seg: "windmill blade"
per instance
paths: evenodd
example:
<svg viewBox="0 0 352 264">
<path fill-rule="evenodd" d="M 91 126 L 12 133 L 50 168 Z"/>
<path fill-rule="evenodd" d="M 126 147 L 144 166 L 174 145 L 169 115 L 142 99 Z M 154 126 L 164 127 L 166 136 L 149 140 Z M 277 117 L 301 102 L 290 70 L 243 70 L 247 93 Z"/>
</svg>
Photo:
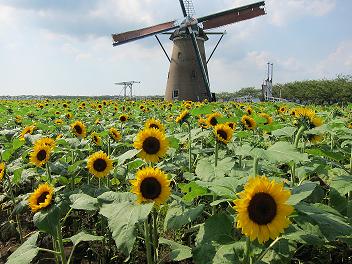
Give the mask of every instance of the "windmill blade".
<svg viewBox="0 0 352 264">
<path fill-rule="evenodd" d="M 208 77 L 201 55 L 197 42 L 195 33 L 194 32 L 191 27 L 188 27 L 187 29 L 189 34 L 190 34 L 192 42 L 195 52 L 198 64 L 199 64 L 201 71 L 203 80 L 205 85 L 208 98 L 209 98 L 210 101 L 212 97 L 211 98 L 210 86 Z"/>
<path fill-rule="evenodd" d="M 210 15 L 204 17 L 198 18 L 198 22 L 203 23 L 203 29 L 210 29 L 220 27 L 225 25 L 230 24 L 249 19 L 266 14 L 264 8 L 265 4 L 264 0 L 256 3 L 236 8 L 221 12 Z"/>
<path fill-rule="evenodd" d="M 179 1 L 182 11 L 184 17 L 187 17 L 188 14 L 187 14 L 185 6 L 183 0 L 179 0 Z"/>
<path fill-rule="evenodd" d="M 121 45 L 122 44 L 142 38 L 153 35 L 170 30 L 175 29 L 179 26 L 176 25 L 176 20 L 172 21 L 156 25 L 153 26 L 140 29 L 126 32 L 117 34 L 112 34 L 113 42 L 114 40 L 113 46 Z"/>
</svg>

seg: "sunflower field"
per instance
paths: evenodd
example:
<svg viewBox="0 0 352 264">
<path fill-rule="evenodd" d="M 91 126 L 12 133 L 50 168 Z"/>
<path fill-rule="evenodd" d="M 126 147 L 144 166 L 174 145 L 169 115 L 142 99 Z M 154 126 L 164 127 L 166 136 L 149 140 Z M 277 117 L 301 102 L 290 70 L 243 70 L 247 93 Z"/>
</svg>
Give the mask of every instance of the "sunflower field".
<svg viewBox="0 0 352 264">
<path fill-rule="evenodd" d="M 352 104 L 345 106 L 319 106 L 276 103 L 186 102 L 97 100 L 88 98 L 65 100 L 2 100 L 0 107 L 1 128 L 0 133 L 0 263 L 18 264 L 33 263 L 198 263 L 202 264 L 251 263 L 352 263 Z"/>
</svg>

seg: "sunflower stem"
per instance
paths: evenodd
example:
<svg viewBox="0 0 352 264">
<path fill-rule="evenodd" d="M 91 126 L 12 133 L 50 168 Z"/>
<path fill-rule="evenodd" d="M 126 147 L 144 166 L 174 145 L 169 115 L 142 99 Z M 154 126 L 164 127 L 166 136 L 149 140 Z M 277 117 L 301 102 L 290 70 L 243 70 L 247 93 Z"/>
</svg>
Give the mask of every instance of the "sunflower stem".
<svg viewBox="0 0 352 264">
<path fill-rule="evenodd" d="M 192 155 L 191 140 L 191 126 L 189 122 L 186 122 L 188 126 L 188 143 L 189 159 L 189 172 L 192 172 Z"/>
<path fill-rule="evenodd" d="M 110 158 L 110 149 L 111 147 L 110 136 L 108 136 L 108 143 L 107 150 L 107 154 Z"/>
<path fill-rule="evenodd" d="M 255 264 L 259 264 L 262 259 L 271 248 L 281 239 L 281 237 L 277 237 L 262 253 L 256 260 L 254 263 Z"/>
<path fill-rule="evenodd" d="M 5 170 L 4 174 L 8 182 L 9 187 L 9 191 L 10 195 L 13 205 L 14 209 L 15 207 L 15 199 L 12 186 L 11 180 L 9 176 L 7 174 Z M 18 228 L 18 230 L 20 237 L 20 242 L 23 243 L 22 227 L 20 221 L 19 217 L 17 213 L 15 213 L 15 218 L 16 224 Z"/>
<path fill-rule="evenodd" d="M 258 157 L 254 157 L 253 168 L 254 177 L 255 176 L 259 175 L 258 174 L 258 164 L 259 160 Z"/>
<path fill-rule="evenodd" d="M 153 209 L 152 213 L 153 219 L 153 240 L 154 258 L 155 262 L 157 262 L 158 258 L 158 241 L 159 237 L 158 232 L 158 213 L 156 209 Z"/>
<path fill-rule="evenodd" d="M 75 187 L 74 178 L 75 178 L 73 173 L 71 176 L 71 186 L 73 191 Z M 75 158 L 74 151 L 71 151 L 71 164 L 73 165 L 75 161 Z"/>
<path fill-rule="evenodd" d="M 291 171 L 291 187 L 294 187 L 295 185 L 295 179 L 296 169 L 296 165 L 295 162 L 292 166 Z"/>
<path fill-rule="evenodd" d="M 218 142 L 216 139 L 215 144 L 215 167 L 217 167 L 218 159 Z"/>
<path fill-rule="evenodd" d="M 67 262 L 65 255 L 63 243 L 61 227 L 61 226 L 60 222 L 57 227 L 57 242 L 59 247 L 61 258 L 61 262 L 62 264 L 66 264 Z"/>
<path fill-rule="evenodd" d="M 144 222 L 144 229 L 145 235 L 144 233 L 145 239 L 146 250 L 147 256 L 147 264 L 153 264 L 153 260 L 152 256 L 151 247 L 150 239 L 149 226 L 148 217 Z"/>
<path fill-rule="evenodd" d="M 247 237 L 246 240 L 245 256 L 245 263 L 250 264 L 254 263 L 253 262 L 252 255 L 251 246 L 251 242 L 249 237 Z"/>
<path fill-rule="evenodd" d="M 59 257 L 60 259 L 59 255 L 60 257 L 60 251 L 58 251 L 58 248 L 57 241 L 54 236 L 52 236 L 52 240 L 53 250 L 56 252 L 58 252 L 58 254 L 55 254 L 55 263 L 59 264 L 60 262 Z"/>
<path fill-rule="evenodd" d="M 47 162 L 46 165 L 46 169 L 48 177 L 49 183 L 50 184 L 52 184 L 52 178 L 50 169 L 49 164 L 49 162 Z"/>
<path fill-rule="evenodd" d="M 295 137 L 294 145 L 297 150 L 298 146 L 299 140 L 300 139 L 302 135 L 305 130 L 306 129 L 304 125 L 302 125 L 299 129 Z"/>
</svg>

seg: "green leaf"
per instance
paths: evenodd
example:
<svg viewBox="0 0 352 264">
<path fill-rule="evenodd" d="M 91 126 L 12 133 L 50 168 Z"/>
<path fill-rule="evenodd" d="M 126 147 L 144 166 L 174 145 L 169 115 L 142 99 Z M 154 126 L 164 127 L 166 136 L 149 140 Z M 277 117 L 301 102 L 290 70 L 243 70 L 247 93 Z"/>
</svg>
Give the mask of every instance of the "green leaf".
<svg viewBox="0 0 352 264">
<path fill-rule="evenodd" d="M 176 151 L 179 147 L 179 143 L 180 143 L 179 139 L 178 139 L 174 137 L 168 137 L 167 139 L 169 143 L 169 145 L 170 147 L 176 149 Z"/>
<path fill-rule="evenodd" d="M 340 193 L 343 195 L 347 194 L 348 192 L 352 191 L 352 176 L 348 175 L 344 175 L 342 176 L 338 176 L 332 179 L 330 186 L 335 189 Z"/>
<path fill-rule="evenodd" d="M 233 218 L 225 214 L 219 214 L 213 216 L 206 220 L 204 224 L 202 224 L 196 237 L 196 247 L 193 251 L 193 258 L 196 263 L 209 264 L 213 263 L 212 261 L 217 251 L 221 245 L 224 245 L 235 242 L 232 236 L 233 230 Z"/>
<path fill-rule="evenodd" d="M 71 173 L 77 170 L 78 166 L 79 168 L 81 164 L 84 163 L 84 160 L 81 160 L 77 161 L 73 164 L 67 167 L 69 168 L 67 169 L 69 173 Z"/>
<path fill-rule="evenodd" d="M 13 153 L 13 150 L 11 149 L 6 149 L 2 154 L 2 159 L 5 161 L 9 161 L 9 160 L 11 157 Z"/>
<path fill-rule="evenodd" d="M 308 182 L 296 187 L 295 187 L 292 189 L 290 198 L 288 200 L 288 204 L 295 205 L 306 198 L 313 192 L 317 185 L 317 184 L 312 182 Z"/>
<path fill-rule="evenodd" d="M 274 136 L 278 137 L 282 136 L 287 137 L 292 137 L 297 129 L 296 127 L 292 127 L 288 126 L 289 127 L 286 127 L 272 131 L 271 134 Z"/>
<path fill-rule="evenodd" d="M 77 193 L 79 194 L 74 194 L 70 195 L 69 200 L 70 198 L 71 203 L 70 207 L 74 209 L 81 210 L 94 210 L 98 209 L 97 204 L 98 206 L 98 202 L 97 198 L 92 197 L 84 193 Z"/>
<path fill-rule="evenodd" d="M 319 149 L 315 148 L 313 149 L 308 149 L 307 148 L 306 153 L 316 156 L 328 158 L 336 161 L 340 161 L 344 160 L 345 157 L 344 156 L 341 152 L 325 150 L 321 148 Z"/>
<path fill-rule="evenodd" d="M 166 239 L 162 238 L 159 238 L 159 243 L 168 245 L 171 249 L 171 253 L 169 254 L 169 258 L 173 261 L 181 261 L 192 257 L 192 249 L 189 247 L 178 243 L 171 240 Z"/>
<path fill-rule="evenodd" d="M 218 248 L 214 257 L 211 263 L 216 264 L 228 264 L 239 263 L 243 263 L 243 259 L 245 246 L 245 242 L 243 241 L 237 241 L 237 242 L 229 244 L 222 245 Z"/>
<path fill-rule="evenodd" d="M 81 231 L 81 232 L 67 239 L 72 240 L 73 246 L 75 246 L 81 242 L 86 241 L 99 241 L 103 240 L 104 237 L 102 236 L 97 236 L 89 234 L 84 231 Z"/>
<path fill-rule="evenodd" d="M 181 190 L 183 193 L 187 193 L 182 197 L 183 200 L 187 202 L 191 202 L 196 198 L 200 196 L 206 195 L 208 192 L 206 188 L 200 186 L 196 183 L 195 182 L 191 182 L 187 184 L 181 184 L 183 183 L 178 184 L 178 186 Z"/>
<path fill-rule="evenodd" d="M 127 256 L 129 256 L 133 248 L 136 238 L 136 223 L 146 220 L 149 214 L 153 207 L 153 203 L 139 205 L 128 202 L 122 202 L 120 203 L 103 204 L 100 210 L 100 214 L 106 217 L 108 221 L 108 226 L 112 233 L 112 237 L 114 240 L 117 247 L 121 252 Z"/>
<path fill-rule="evenodd" d="M 120 165 L 124 164 L 126 160 L 131 159 L 137 155 L 140 151 L 141 150 L 132 149 L 130 150 L 129 150 L 121 155 L 117 158 L 118 164 Z"/>
<path fill-rule="evenodd" d="M 309 156 L 305 153 L 301 153 L 297 151 L 293 145 L 287 142 L 282 141 L 278 141 L 280 142 L 277 142 L 262 153 L 264 153 L 264 158 L 270 161 L 277 162 L 286 162 L 286 163 L 291 161 L 296 162 L 307 161 Z"/>
<path fill-rule="evenodd" d="M 30 264 L 39 252 L 39 248 L 36 245 L 37 240 L 40 232 L 36 232 L 30 236 L 27 240 L 8 257 L 6 264 Z"/>
<path fill-rule="evenodd" d="M 25 144 L 25 141 L 21 140 L 17 138 L 13 140 L 12 143 L 12 149 L 15 151 L 20 148 Z"/>
<path fill-rule="evenodd" d="M 21 180 L 22 172 L 23 172 L 23 168 L 19 168 L 14 171 L 14 175 L 12 180 L 14 184 L 18 184 Z"/>
<path fill-rule="evenodd" d="M 123 192 L 125 193 L 109 191 L 98 196 L 97 199 L 99 202 L 100 203 L 113 203 L 130 202 L 134 202 L 136 199 L 135 195 L 129 192 Z"/>
<path fill-rule="evenodd" d="M 203 181 L 206 182 L 210 182 L 217 178 L 221 178 L 223 177 L 230 172 L 234 165 L 233 159 L 230 157 L 225 157 L 225 158 L 218 161 L 218 165 L 216 168 L 212 161 L 211 163 L 210 158 L 205 158 L 200 160 L 197 164 L 195 172 L 198 178 Z"/>
<path fill-rule="evenodd" d="M 59 225 L 60 217 L 60 208 L 55 204 L 54 204 L 47 210 L 43 210 L 36 213 L 33 218 L 33 222 L 36 227 L 41 231 L 49 234 L 53 236 L 53 237 L 57 237 L 57 226 Z"/>
<path fill-rule="evenodd" d="M 190 223 L 196 219 L 203 211 L 204 207 L 204 205 L 200 205 L 196 207 L 187 208 L 186 204 L 182 202 L 177 201 L 173 201 L 169 207 L 169 208 L 165 217 L 164 224 L 164 228 L 165 230 L 174 229 L 178 229 L 182 227 L 184 225 Z"/>
<path fill-rule="evenodd" d="M 318 225 L 321 231 L 328 240 L 331 241 L 335 240 L 339 236 L 350 235 L 352 232 L 352 228 L 345 218 L 335 210 L 328 206 L 321 204 L 309 204 L 302 202 L 295 206 L 296 210 L 305 215 L 310 219 L 316 224 Z"/>
<path fill-rule="evenodd" d="M 197 108 L 193 108 L 190 112 L 191 115 L 193 116 L 204 115 L 212 113 L 213 107 L 213 105 L 209 104 L 207 104 Z"/>
</svg>

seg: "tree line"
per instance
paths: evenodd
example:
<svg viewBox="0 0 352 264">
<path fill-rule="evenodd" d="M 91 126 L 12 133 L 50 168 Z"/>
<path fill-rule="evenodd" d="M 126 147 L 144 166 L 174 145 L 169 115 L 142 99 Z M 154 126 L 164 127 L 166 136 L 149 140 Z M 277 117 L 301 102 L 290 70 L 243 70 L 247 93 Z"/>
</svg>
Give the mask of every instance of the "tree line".
<svg viewBox="0 0 352 264">
<path fill-rule="evenodd" d="M 315 80 L 310 80 L 298 81 L 281 84 L 273 84 L 273 97 L 280 97 L 295 102 L 305 104 L 328 104 L 352 102 L 352 75 L 338 75 L 335 79 L 329 80 L 325 79 Z M 250 96 L 254 98 L 259 98 L 263 99 L 261 89 L 257 89 L 254 87 L 247 87 L 235 92 L 223 92 L 217 94 L 217 98 L 221 100 L 232 100 L 235 98 Z"/>
</svg>

